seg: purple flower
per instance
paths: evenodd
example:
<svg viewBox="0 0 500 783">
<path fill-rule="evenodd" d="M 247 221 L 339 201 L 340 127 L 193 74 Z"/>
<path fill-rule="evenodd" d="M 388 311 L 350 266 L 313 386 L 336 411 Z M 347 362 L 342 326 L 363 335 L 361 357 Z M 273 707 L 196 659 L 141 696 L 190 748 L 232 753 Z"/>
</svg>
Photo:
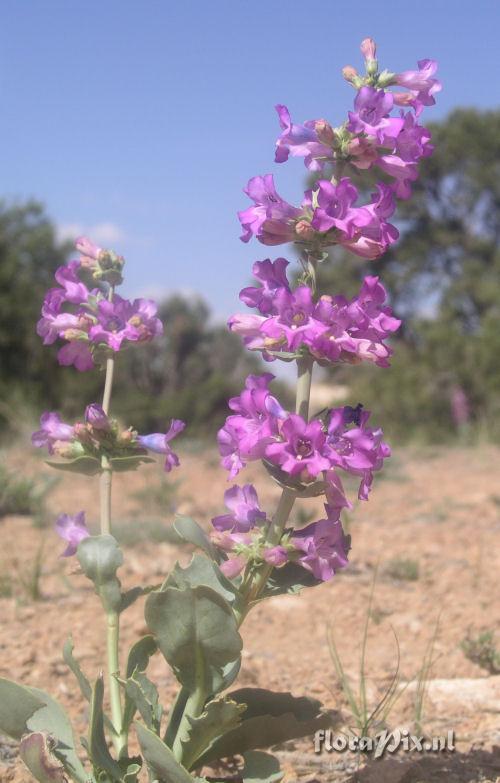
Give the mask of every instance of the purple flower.
<svg viewBox="0 0 500 783">
<path fill-rule="evenodd" d="M 329 415 L 327 443 L 327 453 L 332 467 L 339 467 L 349 473 L 362 477 L 358 493 L 359 499 L 366 500 L 373 480 L 373 473 L 381 468 L 385 459 L 390 456 L 390 447 L 382 440 L 383 434 L 381 429 L 374 430 L 366 425 L 371 413 L 362 409 L 362 405 L 355 409 L 348 407 L 332 409 Z M 354 427 L 348 428 L 351 423 Z"/>
<path fill-rule="evenodd" d="M 36 330 L 38 335 L 43 338 L 44 345 L 53 344 L 58 338 L 63 336 L 69 330 L 80 332 L 83 336 L 85 333 L 82 327 L 84 325 L 80 316 L 67 312 L 59 312 L 52 309 L 48 305 L 44 304 L 42 311 L 42 316 L 37 325 Z"/>
<path fill-rule="evenodd" d="M 273 349 L 275 344 L 272 340 L 268 340 L 262 331 L 262 326 L 267 319 L 263 316 L 243 314 L 235 314 L 228 319 L 228 325 L 229 329 L 242 337 L 245 346 L 250 350 L 260 350 L 265 351 L 266 348 Z M 276 348 L 279 348 L 279 344 L 276 344 Z"/>
<path fill-rule="evenodd" d="M 106 431 L 110 431 L 110 423 L 107 415 L 100 404 L 93 403 L 88 405 L 85 411 L 85 422 L 95 429 Z"/>
<path fill-rule="evenodd" d="M 387 293 L 377 277 L 367 276 L 358 295 L 350 301 L 341 296 L 332 297 L 324 295 L 315 303 L 311 289 L 306 286 L 300 286 L 293 292 L 284 287 L 276 288 L 272 306 L 275 314 L 269 317 L 237 314 L 229 319 L 230 329 L 241 335 L 246 346 L 251 350 L 261 350 L 264 360 L 274 360 L 280 351 L 294 351 L 305 346 L 314 357 L 323 362 L 347 361 L 353 363 L 363 360 L 374 362 L 379 366 L 386 367 L 392 350 L 382 342 L 400 326 L 400 321 L 393 317 L 391 309 L 386 304 Z M 249 303 L 258 305 L 261 301 L 256 287 L 248 298 Z"/>
<path fill-rule="evenodd" d="M 263 244 L 274 245 L 293 240 L 295 236 L 294 222 L 303 215 L 301 210 L 289 204 L 276 192 L 273 176 L 269 174 L 263 177 L 257 176 L 249 180 L 247 187 L 243 190 L 254 202 L 254 206 L 237 213 L 244 231 L 241 237 L 242 241 L 248 242 L 252 236 L 256 236 Z"/>
<path fill-rule="evenodd" d="M 80 261 L 73 260 L 67 264 L 58 268 L 55 274 L 55 278 L 61 287 L 64 301 L 74 304 L 82 304 L 87 302 L 90 292 L 86 285 L 82 282 L 78 276 L 78 271 L 80 268 Z"/>
<path fill-rule="evenodd" d="M 370 86 L 362 86 L 355 99 L 355 112 L 349 112 L 349 122 L 347 126 L 348 130 L 354 133 L 363 133 L 370 137 L 374 137 L 383 146 L 395 138 L 400 131 L 403 124 L 403 119 L 388 117 L 394 105 L 393 95 L 383 90 L 378 90 Z"/>
<path fill-rule="evenodd" d="M 349 178 L 345 177 L 336 186 L 326 180 L 320 180 L 317 184 L 317 200 L 318 206 L 314 211 L 314 215 L 311 224 L 315 229 L 321 232 L 326 232 L 334 228 L 340 230 L 346 239 L 351 239 L 358 228 L 369 224 L 372 218 L 369 212 L 363 208 L 354 208 L 353 206 L 358 197 L 358 191 Z"/>
<path fill-rule="evenodd" d="M 330 460 L 323 455 L 326 440 L 321 421 L 314 420 L 308 423 L 300 416 L 296 414 L 290 414 L 281 427 L 279 442 L 273 442 L 266 446 L 264 455 L 291 475 L 303 475 L 307 478 L 316 478 L 321 472 L 330 469 Z"/>
<path fill-rule="evenodd" d="M 55 526 L 56 531 L 61 538 L 68 542 L 67 547 L 60 557 L 69 557 L 76 553 L 79 543 L 84 539 L 90 536 L 85 520 L 85 512 L 82 511 L 73 516 L 66 514 L 61 514 L 57 519 Z"/>
<path fill-rule="evenodd" d="M 441 81 L 433 77 L 437 70 L 437 61 L 428 59 L 418 61 L 418 71 L 413 70 L 406 71 L 396 74 L 395 79 L 395 83 L 400 86 L 411 90 L 414 94 L 417 113 L 418 115 L 424 106 L 435 105 L 434 95 L 442 89 Z"/>
<path fill-rule="evenodd" d="M 315 307 L 312 291 L 308 286 L 299 286 L 293 293 L 282 289 L 276 294 L 275 305 L 277 316 L 269 319 L 261 325 L 261 332 L 278 346 L 282 343 L 286 350 L 294 351 L 303 343 L 309 343 L 319 332 L 324 331 L 325 327 L 313 318 Z"/>
<path fill-rule="evenodd" d="M 381 155 L 376 161 L 378 166 L 396 180 L 392 186 L 398 198 L 407 199 L 411 194 L 411 183 L 418 178 L 417 164 L 421 158 L 430 156 L 434 148 L 430 141 L 431 135 L 429 131 L 418 124 L 414 114 L 408 112 L 404 118 L 404 126 L 395 140 L 395 147 L 393 153 Z"/>
<path fill-rule="evenodd" d="M 262 315 L 270 315 L 276 312 L 274 301 L 275 296 L 277 292 L 283 289 L 289 292 L 290 288 L 286 273 L 286 269 L 289 263 L 285 258 L 277 258 L 274 262 L 269 259 L 255 262 L 252 268 L 253 276 L 263 284 L 259 287 L 248 287 L 243 289 L 240 293 L 239 297 L 247 306 L 257 308 Z"/>
<path fill-rule="evenodd" d="M 218 431 L 218 441 L 223 467 L 230 471 L 230 479 L 234 477 L 245 464 L 248 459 L 258 459 L 264 456 L 265 446 L 272 441 L 277 434 L 279 417 L 286 415 L 276 398 L 271 395 L 268 387 L 274 376 L 268 373 L 258 376 L 251 375 L 246 378 L 245 388 L 239 397 L 229 399 L 229 407 L 235 414 L 227 417 L 225 425 Z"/>
<path fill-rule="evenodd" d="M 40 421 L 40 430 L 33 433 L 31 440 L 33 445 L 38 448 L 47 447 L 50 455 L 54 453 L 54 445 L 58 442 L 71 442 L 74 437 L 74 427 L 62 422 L 59 414 L 55 412 L 46 412 L 42 414 Z"/>
<path fill-rule="evenodd" d="M 391 244 L 396 241 L 399 236 L 399 231 L 385 219 L 392 215 L 395 209 L 394 194 L 388 185 L 380 183 L 377 186 L 377 192 L 373 194 L 371 203 L 363 208 L 372 216 L 370 222 L 359 228 L 354 239 L 349 241 L 341 240 L 343 246 L 360 257 L 371 260 L 375 259 L 382 255 Z"/>
<path fill-rule="evenodd" d="M 324 161 L 333 157 L 331 148 L 322 143 L 318 137 L 316 126 L 316 121 L 307 121 L 302 125 L 292 124 L 288 108 L 283 105 L 277 105 L 276 107 L 283 132 L 276 143 L 275 161 L 279 163 L 287 161 L 290 155 L 305 158 L 304 162 L 307 168 L 312 171 L 320 171 L 324 166 Z"/>
<path fill-rule="evenodd" d="M 76 339 L 69 342 L 61 348 L 59 350 L 57 355 L 59 363 L 64 366 L 69 366 L 74 365 L 78 371 L 83 372 L 92 369 L 94 365 L 93 357 L 88 342 L 80 339 Z"/>
<path fill-rule="evenodd" d="M 161 334 L 163 330 L 162 322 L 156 317 L 157 307 L 153 300 L 135 299 L 132 303 L 115 294 L 113 301 L 101 300 L 98 305 L 97 310 L 98 322 L 90 328 L 89 337 L 95 344 L 104 343 L 114 351 L 119 351 L 124 340 L 131 342 L 146 342 Z"/>
<path fill-rule="evenodd" d="M 137 442 L 141 447 L 153 452 L 167 455 L 166 456 L 164 468 L 166 472 L 170 472 L 172 468 L 180 464 L 178 456 L 174 453 L 168 443 L 177 436 L 186 426 L 184 422 L 177 419 L 173 419 L 168 430 L 165 434 L 159 433 L 155 433 L 147 435 L 141 435 L 137 436 Z"/>
<path fill-rule="evenodd" d="M 336 516 L 315 522 L 300 530 L 295 530 L 291 540 L 297 550 L 303 553 L 298 560 L 301 565 L 312 573 L 316 579 L 324 581 L 331 579 L 338 570 L 345 567 L 348 563 L 345 539 L 340 519 Z"/>
<path fill-rule="evenodd" d="M 266 514 L 260 510 L 258 498 L 255 488 L 251 484 L 247 484 L 242 487 L 235 486 L 228 490 L 224 494 L 224 501 L 226 506 L 232 513 L 218 516 L 212 519 L 212 523 L 215 528 L 220 531 L 228 531 L 246 533 L 253 528 L 258 521 L 266 519 Z"/>
</svg>

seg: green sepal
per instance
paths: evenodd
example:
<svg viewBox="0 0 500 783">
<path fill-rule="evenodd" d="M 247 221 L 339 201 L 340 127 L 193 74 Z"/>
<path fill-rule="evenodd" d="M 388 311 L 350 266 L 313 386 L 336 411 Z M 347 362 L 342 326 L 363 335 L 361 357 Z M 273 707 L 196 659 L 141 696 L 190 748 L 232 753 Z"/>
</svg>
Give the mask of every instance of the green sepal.
<svg viewBox="0 0 500 783">
<path fill-rule="evenodd" d="M 271 355 L 286 362 L 291 362 L 296 360 L 302 358 L 302 354 L 300 353 L 291 352 L 265 349 L 267 354 Z"/>
<path fill-rule="evenodd" d="M 234 614 L 230 606 L 219 593 L 204 585 L 182 589 L 170 587 L 158 592 L 151 593 L 146 600 L 145 611 L 146 623 L 155 637 L 160 650 L 173 670 L 177 678 L 190 692 L 201 691 L 207 696 L 216 694 L 227 679 L 227 666 L 233 667 L 240 659 L 242 644 Z"/>
<path fill-rule="evenodd" d="M 113 536 L 107 535 L 89 536 L 81 541 L 77 550 L 77 557 L 84 573 L 94 584 L 96 592 L 100 597 L 105 610 L 119 612 L 122 605 L 122 598 L 120 581 L 116 576 L 116 572 L 123 563 L 123 554 Z"/>
<path fill-rule="evenodd" d="M 189 773 L 175 758 L 171 750 L 154 732 L 137 722 L 134 723 L 140 747 L 149 769 L 151 771 L 153 780 L 161 781 L 161 783 L 193 783 L 193 779 Z"/>
<path fill-rule="evenodd" d="M 243 783 L 278 783 L 283 777 L 284 773 L 280 768 L 280 764 L 277 758 L 269 754 L 258 751 L 249 751 L 243 755 L 245 764 L 241 774 L 242 774 Z"/>
</svg>

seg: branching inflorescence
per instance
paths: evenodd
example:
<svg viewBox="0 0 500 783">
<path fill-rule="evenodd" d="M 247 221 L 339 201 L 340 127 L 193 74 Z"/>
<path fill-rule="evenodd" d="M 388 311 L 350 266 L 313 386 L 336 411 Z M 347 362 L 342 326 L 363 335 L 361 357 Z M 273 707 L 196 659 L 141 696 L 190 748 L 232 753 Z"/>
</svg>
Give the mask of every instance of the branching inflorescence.
<svg viewBox="0 0 500 783">
<path fill-rule="evenodd" d="M 409 199 L 420 159 L 431 154 L 430 134 L 418 121 L 441 87 L 433 60 L 419 61 L 418 69 L 397 74 L 379 70 L 374 41 L 365 38 L 361 46 L 366 74 L 344 67 L 343 76 L 356 90 L 354 109 L 339 128 L 322 118 L 295 125 L 285 105 L 276 106 L 282 131 L 276 143 L 276 163 L 301 156 L 308 170 L 319 177 L 297 208 L 278 196 L 272 174 L 251 178 L 245 191 L 254 204 L 239 214 L 243 242 L 255 237 L 264 245 L 293 243 L 300 256 L 301 272 L 294 286 L 287 275 L 288 261 L 282 257 L 254 262 L 255 285 L 242 289 L 239 299 L 255 312 L 233 315 L 228 327 L 265 360 L 297 363 L 296 410 L 287 411 L 270 389 L 273 374 L 250 375 L 241 394 L 228 401 L 231 412 L 217 436 L 222 463 L 232 481 L 250 461 L 261 461 L 282 492 L 274 515 L 264 512 L 252 484 L 234 485 L 225 492 L 226 513 L 213 517 L 210 536 L 193 519 L 177 518 L 174 525 L 179 536 L 202 551 L 183 569 L 178 564 L 162 585 L 139 587 L 123 592 L 117 574 L 124 557 L 111 531 L 111 485 L 113 472 L 135 470 L 154 453 L 164 455 L 166 472 L 180 464 L 170 442 L 184 429 L 184 423 L 173 419 L 164 433 L 141 434 L 110 416 L 115 358 L 132 343 L 147 343 L 163 331 L 154 302 L 143 299 L 128 301 L 115 293 L 122 280 L 123 258 L 82 238 L 76 242 L 81 257 L 56 270 L 56 286 L 47 292 L 37 330 L 47 346 L 59 341 L 58 361 L 82 371 L 105 368 L 103 399 L 88 405 L 82 420 L 70 426 L 55 412 L 45 412 L 32 440 L 36 447 L 47 448 L 54 468 L 100 477 L 101 534 L 91 536 L 82 510 L 60 514 L 55 529 L 66 542 L 65 557 L 76 556 L 83 572 L 93 583 L 107 618 L 108 717 L 103 711 L 104 685 L 100 674 L 92 685 L 74 658 L 71 640 L 64 647 L 64 658 L 89 703 L 89 731 L 84 747 L 89 765 L 85 769 L 75 750 L 71 726 L 61 707 L 42 691 L 0 679 L 0 730 L 19 740 L 21 757 L 40 783 L 71 779 L 80 783 L 135 783 L 145 767 L 152 782 L 183 783 L 200 779 L 205 764 L 217 767 L 223 759 L 244 756 L 237 780 L 279 781 L 279 763 L 258 749 L 329 727 L 330 718 L 317 701 L 248 688 L 228 691 L 239 673 L 242 644 L 238 629 L 250 609 L 260 600 L 324 582 L 346 565 L 350 542 L 342 530 L 341 511 L 352 506 L 342 484 L 342 474 L 357 477 L 359 499 L 367 500 L 375 475 L 391 452 L 362 404 L 309 412 L 313 366 L 367 362 L 387 368 L 392 351 L 387 341 L 400 325 L 387 303 L 387 292 L 377 276 L 366 276 L 355 298 L 318 291 L 317 267 L 328 259 L 328 249 L 337 245 L 366 260 L 378 259 L 399 235 L 390 221 L 398 199 Z M 157 689 L 146 675 L 149 658 L 159 650 L 181 684 L 177 698 L 165 720 Z M 145 594 L 145 619 L 151 633 L 138 640 L 128 654 L 126 665 L 120 660 L 119 623 L 128 606 Z M 325 496 L 324 517 L 300 529 L 291 517 L 296 499 Z M 383 176 L 367 203 L 360 203 L 364 173 Z M 143 757 L 129 755 L 129 733 L 134 726 Z"/>
</svg>

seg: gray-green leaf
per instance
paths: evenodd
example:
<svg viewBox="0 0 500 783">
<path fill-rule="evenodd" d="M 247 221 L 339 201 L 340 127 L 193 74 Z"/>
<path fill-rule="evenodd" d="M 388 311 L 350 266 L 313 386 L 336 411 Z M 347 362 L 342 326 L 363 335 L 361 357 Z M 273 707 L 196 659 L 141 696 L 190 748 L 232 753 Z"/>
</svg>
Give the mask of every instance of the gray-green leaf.
<svg viewBox="0 0 500 783">
<path fill-rule="evenodd" d="M 233 611 L 221 595 L 205 585 L 181 590 L 171 587 L 159 592 L 152 592 L 146 600 L 145 615 L 148 626 L 156 638 L 159 648 L 172 668 L 179 682 L 192 692 L 200 688 L 207 696 L 216 693 L 224 673 L 224 667 L 239 660 L 242 644 Z"/>
<path fill-rule="evenodd" d="M 108 611 L 120 611 L 122 600 L 119 580 L 116 575 L 116 571 L 123 563 L 123 555 L 114 537 L 110 535 L 101 535 L 97 536 L 91 536 L 81 541 L 77 551 L 77 557 L 84 573 L 94 584 L 96 592 L 101 598 L 104 608 Z"/>
<path fill-rule="evenodd" d="M 244 754 L 244 758 L 245 764 L 242 773 L 243 783 L 278 783 L 283 777 L 283 772 L 281 771 L 278 759 L 271 755 L 260 751 L 250 751 Z"/>
<path fill-rule="evenodd" d="M 322 712 L 320 702 L 306 697 L 295 698 L 289 693 L 276 693 L 262 689 L 244 688 L 228 694 L 228 698 L 240 704 L 245 704 L 247 708 L 242 717 L 242 721 L 239 726 L 231 730 L 216 740 L 212 745 L 197 761 L 200 765 L 222 758 L 245 753 L 250 750 L 268 747 L 295 738 L 312 735 L 319 729 L 332 727 L 338 720 L 338 714 Z"/>
<path fill-rule="evenodd" d="M 27 721 L 36 711 L 45 706 L 45 702 L 39 697 L 29 688 L 0 677 L 0 731 L 18 741 L 20 741 L 27 728 Z"/>
<path fill-rule="evenodd" d="M 131 648 L 128 657 L 126 669 L 126 680 L 128 681 L 134 674 L 134 672 L 145 672 L 149 663 L 150 658 L 157 652 L 158 648 L 153 636 L 147 635 L 138 640 Z M 136 702 L 125 688 L 125 699 L 123 721 L 124 727 L 128 728 L 133 720 L 137 707 Z"/>
<path fill-rule="evenodd" d="M 64 461 L 47 460 L 46 464 L 60 471 L 83 474 L 89 476 L 97 475 L 101 470 L 101 464 L 99 459 L 89 456 L 83 456 Z"/>
<path fill-rule="evenodd" d="M 188 517 L 177 516 L 174 522 L 173 526 L 180 538 L 189 543 L 190 543 L 206 552 L 211 558 L 217 562 L 220 560 L 220 555 L 217 549 L 211 542 L 206 534 L 196 521 Z"/>
<path fill-rule="evenodd" d="M 187 739 L 182 741 L 182 759 L 184 766 L 188 769 L 192 768 L 202 753 L 207 750 L 216 738 L 239 725 L 241 718 L 241 714 L 246 708 L 244 704 L 239 704 L 226 698 L 220 698 L 206 703 L 202 714 L 198 717 L 188 717 L 189 726 Z"/>
<path fill-rule="evenodd" d="M 135 726 L 140 746 L 145 759 L 154 777 L 162 783 L 193 783 L 193 779 L 186 769 L 176 760 L 170 748 L 153 732 L 141 724 L 136 722 Z"/>
<path fill-rule="evenodd" d="M 112 757 L 109 751 L 106 740 L 104 730 L 103 701 L 104 688 L 102 674 L 96 681 L 93 691 L 90 707 L 89 732 L 88 735 L 88 749 L 89 755 L 95 768 L 102 770 L 109 774 L 112 780 L 120 780 L 122 776 L 122 770 L 118 763 Z"/>
<path fill-rule="evenodd" d="M 221 595 L 229 603 L 235 603 L 239 596 L 237 589 L 232 582 L 225 577 L 216 563 L 204 556 L 199 554 L 194 554 L 191 561 L 186 568 L 182 568 L 177 562 L 161 589 L 168 587 L 176 587 L 182 589 L 188 587 L 195 587 L 201 585 L 206 585 Z"/>
<path fill-rule="evenodd" d="M 33 732 L 23 736 L 19 748 L 19 754 L 24 763 L 39 783 L 66 783 L 67 780 L 64 768 L 52 754 L 53 744 L 50 735 L 45 732 Z"/>
</svg>

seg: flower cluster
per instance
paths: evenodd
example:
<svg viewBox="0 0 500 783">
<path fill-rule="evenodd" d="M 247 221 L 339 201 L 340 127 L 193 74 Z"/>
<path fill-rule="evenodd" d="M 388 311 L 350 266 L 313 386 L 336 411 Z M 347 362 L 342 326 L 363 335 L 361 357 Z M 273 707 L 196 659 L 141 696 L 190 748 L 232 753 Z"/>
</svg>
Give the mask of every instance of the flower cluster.
<svg viewBox="0 0 500 783">
<path fill-rule="evenodd" d="M 268 362 L 283 356 L 289 360 L 290 355 L 307 352 L 322 364 L 341 361 L 355 363 L 365 359 L 385 368 L 392 351 L 383 341 L 399 328 L 401 322 L 393 316 L 391 308 L 385 304 L 387 297 L 385 288 L 375 276 L 366 277 L 358 295 L 349 301 L 343 296 L 322 295 L 316 302 L 311 287 L 303 285 L 292 291 L 286 276 L 287 259 L 279 258 L 274 261 L 268 259 L 256 262 L 253 267 L 253 274 L 261 285 L 244 288 L 240 293 L 240 298 L 245 304 L 258 310 L 260 315 L 236 314 L 229 319 L 229 326 L 231 330 L 241 335 L 247 348 L 261 353 Z"/>
<path fill-rule="evenodd" d="M 343 532 L 340 516 L 340 509 L 325 505 L 327 517 L 298 530 L 286 530 L 279 544 L 272 546 L 266 543 L 267 522 L 265 513 L 261 511 L 256 491 L 250 483 L 241 487 L 235 486 L 225 492 L 224 501 L 230 513 L 212 518 L 213 531 L 211 537 L 214 544 L 229 556 L 222 564 L 221 569 L 228 577 L 232 578 L 240 574 L 249 562 L 256 564 L 264 562 L 278 568 L 290 562 L 295 562 L 311 572 L 315 579 L 325 581 L 333 577 L 335 572 L 347 565 L 347 540 Z"/>
<path fill-rule="evenodd" d="M 47 448 L 49 454 L 66 459 L 74 460 L 83 457 L 88 457 L 97 460 L 104 455 L 112 459 L 121 459 L 129 457 L 141 457 L 151 452 L 165 455 L 165 471 L 169 472 L 174 467 L 179 465 L 179 458 L 172 450 L 169 444 L 185 427 L 184 421 L 173 419 L 167 433 L 155 433 L 147 435 L 140 435 L 132 429 L 122 429 L 114 418 L 109 418 L 101 406 L 95 402 L 86 407 L 84 421 L 69 425 L 63 422 L 57 412 L 45 412 L 40 418 L 40 429 L 32 434 L 32 443 L 35 447 Z"/>
<path fill-rule="evenodd" d="M 272 175 L 251 178 L 245 192 L 255 204 L 237 214 L 243 228 L 242 240 L 246 242 L 254 235 L 264 245 L 277 245 L 286 242 L 310 243 L 318 249 L 339 244 L 364 259 L 377 259 L 398 237 L 398 230 L 388 221 L 395 209 L 395 197 L 406 199 L 411 196 L 411 184 L 417 179 L 419 161 L 432 154 L 431 133 L 417 122 L 424 108 L 435 103 L 434 95 L 442 88 L 435 76 L 437 65 L 432 59 L 418 62 L 418 70 L 399 73 L 379 72 L 375 45 L 372 39 L 366 39 L 360 44 L 366 66 L 366 74 L 363 78 L 350 65 L 343 69 L 344 76 L 357 90 L 353 111 L 348 112 L 348 121 L 336 129 L 325 119 L 310 120 L 301 125 L 293 123 L 286 105 L 276 106 L 282 132 L 276 143 L 275 161 L 282 164 L 290 157 L 302 157 L 307 168 L 313 172 L 323 172 L 328 165 L 333 167 L 334 175 L 331 180 L 321 179 L 306 193 L 300 207 L 292 206 L 277 193 Z M 377 167 L 389 180 L 389 184 L 379 183 L 368 204 L 358 205 L 359 193 L 351 178 L 338 174 L 348 169 L 354 177 L 361 171 Z M 403 87 L 404 91 L 390 91 L 388 87 Z"/>
<path fill-rule="evenodd" d="M 369 414 L 360 404 L 355 408 L 348 406 L 328 410 L 323 417 L 307 421 L 299 415 L 285 411 L 268 388 L 273 377 L 270 373 L 257 376 L 249 376 L 241 396 L 229 399 L 229 406 L 234 413 L 227 417 L 225 424 L 218 433 L 218 442 L 223 466 L 233 479 L 248 462 L 261 459 L 282 473 L 284 484 L 291 478 L 298 490 L 320 479 L 324 481 L 329 504 L 337 509 L 350 506 L 345 496 L 337 471 L 339 469 L 360 478 L 358 498 L 367 499 L 374 472 L 380 469 L 385 458 L 390 456 L 390 449 L 382 439 L 382 430 L 368 427 Z"/>
<path fill-rule="evenodd" d="M 277 193 L 272 175 L 252 177 L 244 191 L 254 202 L 254 206 L 239 212 L 238 216 L 244 231 L 240 239 L 246 242 L 254 235 L 262 244 L 272 246 L 290 242 L 309 243 L 318 248 L 324 248 L 339 244 L 358 256 L 369 260 L 377 258 L 398 238 L 399 233 L 395 226 L 388 222 L 395 209 L 394 194 L 388 185 L 380 183 L 366 206 L 355 205 L 358 199 L 358 190 L 348 177 L 343 178 L 336 184 L 326 180 L 319 180 L 314 188 L 306 191 L 300 208 L 292 206 Z"/>
<path fill-rule="evenodd" d="M 92 369 L 99 358 L 121 350 L 129 344 L 148 342 L 163 331 L 162 323 L 157 317 L 157 307 L 153 301 L 145 299 L 127 300 L 116 294 L 109 298 L 109 282 L 104 286 L 102 280 L 106 283 L 106 277 L 100 265 L 108 263 L 112 270 L 117 256 L 110 251 L 104 251 L 83 238 L 77 241 L 77 248 L 84 249 L 87 254 L 59 268 L 54 275 L 59 286 L 49 289 L 43 303 L 41 317 L 37 325 L 37 332 L 43 339 L 44 345 L 52 344 L 59 339 L 66 342 L 58 351 L 58 362 L 63 365 L 74 365 L 79 372 Z M 92 280 L 99 283 L 97 287 L 89 288 L 84 278 L 90 275 Z"/>
</svg>

